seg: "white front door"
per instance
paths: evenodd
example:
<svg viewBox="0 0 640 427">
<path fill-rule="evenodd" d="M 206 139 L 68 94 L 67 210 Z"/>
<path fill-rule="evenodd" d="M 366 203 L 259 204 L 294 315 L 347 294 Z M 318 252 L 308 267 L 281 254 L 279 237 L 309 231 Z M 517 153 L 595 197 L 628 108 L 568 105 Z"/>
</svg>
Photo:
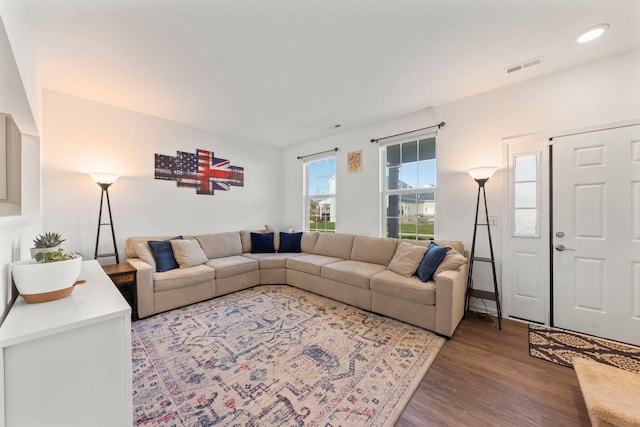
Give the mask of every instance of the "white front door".
<svg viewBox="0 0 640 427">
<path fill-rule="evenodd" d="M 624 342 L 640 345 L 640 126 L 630 126 L 617 129 L 597 131 L 552 139 L 552 188 L 553 300 L 553 325 L 559 327 Z"/>
</svg>

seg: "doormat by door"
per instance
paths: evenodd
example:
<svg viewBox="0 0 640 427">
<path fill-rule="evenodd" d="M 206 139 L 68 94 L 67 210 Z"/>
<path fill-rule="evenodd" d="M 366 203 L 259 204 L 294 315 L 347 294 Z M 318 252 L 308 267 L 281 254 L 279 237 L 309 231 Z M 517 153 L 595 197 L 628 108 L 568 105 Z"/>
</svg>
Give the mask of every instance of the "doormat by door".
<svg viewBox="0 0 640 427">
<path fill-rule="evenodd" d="M 581 357 L 617 367 L 631 372 L 640 373 L 640 348 L 626 344 L 555 328 L 537 325 L 529 324 L 529 355 L 535 357 L 572 368 L 571 360 L 575 357 Z"/>
</svg>

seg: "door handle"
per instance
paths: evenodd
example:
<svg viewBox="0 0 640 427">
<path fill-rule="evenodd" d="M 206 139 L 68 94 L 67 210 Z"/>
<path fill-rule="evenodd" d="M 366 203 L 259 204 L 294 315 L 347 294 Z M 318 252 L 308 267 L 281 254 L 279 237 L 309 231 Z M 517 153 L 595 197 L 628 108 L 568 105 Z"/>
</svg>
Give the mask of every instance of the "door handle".
<svg viewBox="0 0 640 427">
<path fill-rule="evenodd" d="M 564 251 L 575 251 L 575 249 L 570 248 L 566 248 L 563 244 L 559 244 L 555 246 L 555 248 L 556 250 L 561 252 Z"/>
</svg>

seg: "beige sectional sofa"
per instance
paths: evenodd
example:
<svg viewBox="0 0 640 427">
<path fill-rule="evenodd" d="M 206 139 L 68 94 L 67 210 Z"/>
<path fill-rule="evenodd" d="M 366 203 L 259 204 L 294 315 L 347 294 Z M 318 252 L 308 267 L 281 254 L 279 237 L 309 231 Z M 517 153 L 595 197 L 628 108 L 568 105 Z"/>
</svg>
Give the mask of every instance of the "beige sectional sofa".
<svg viewBox="0 0 640 427">
<path fill-rule="evenodd" d="M 201 264 L 158 272 L 147 241 L 171 240 L 174 236 L 133 237 L 126 240 L 125 258 L 137 271 L 137 291 L 138 313 L 141 318 L 182 306 L 262 284 L 287 284 L 367 310 L 398 319 L 433 331 L 441 335 L 451 337 L 463 315 L 467 279 L 468 257 L 461 242 L 435 242 L 454 248 L 448 252 L 431 281 L 423 282 L 415 275 L 399 274 L 395 268 L 401 254 L 398 248 L 409 243 L 414 250 L 419 246 L 423 253 L 429 241 L 401 240 L 329 233 L 303 233 L 300 242 L 301 253 L 251 253 L 251 232 L 240 231 L 191 236 L 184 236 L 185 240 L 196 240 L 206 256 Z M 275 236 L 275 249 L 278 250 L 278 232 Z"/>
</svg>

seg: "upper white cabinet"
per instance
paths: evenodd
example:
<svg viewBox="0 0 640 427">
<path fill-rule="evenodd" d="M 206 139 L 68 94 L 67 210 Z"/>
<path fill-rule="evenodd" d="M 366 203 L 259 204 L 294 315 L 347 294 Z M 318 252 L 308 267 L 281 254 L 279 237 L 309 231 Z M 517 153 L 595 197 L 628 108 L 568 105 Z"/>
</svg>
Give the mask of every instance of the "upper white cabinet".
<svg viewBox="0 0 640 427">
<path fill-rule="evenodd" d="M 21 167 L 22 163 L 21 156 L 22 148 L 20 131 L 10 115 L 0 113 L 0 215 L 19 215 L 21 212 Z"/>
</svg>

